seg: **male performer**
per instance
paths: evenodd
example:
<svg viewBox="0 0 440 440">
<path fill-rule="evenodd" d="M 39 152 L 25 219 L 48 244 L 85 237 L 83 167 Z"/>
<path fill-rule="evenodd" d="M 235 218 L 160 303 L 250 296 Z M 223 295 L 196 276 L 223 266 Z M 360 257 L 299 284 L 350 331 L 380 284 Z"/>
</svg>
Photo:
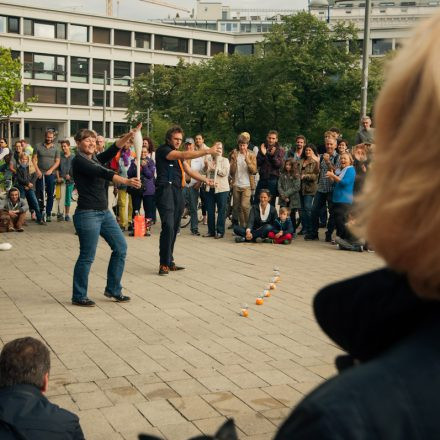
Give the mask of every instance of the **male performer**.
<svg viewBox="0 0 440 440">
<path fill-rule="evenodd" d="M 179 126 L 174 126 L 169 129 L 166 134 L 165 143 L 158 148 L 156 152 L 156 170 L 157 174 L 156 185 L 156 205 L 161 218 L 160 253 L 160 260 L 159 275 L 167 275 L 171 271 L 175 271 L 185 269 L 176 265 L 173 256 L 174 245 L 184 207 L 184 202 L 182 189 L 185 185 L 185 177 L 184 173 L 193 178 L 212 186 L 213 181 L 193 170 L 184 161 L 188 159 L 193 159 L 211 154 L 221 154 L 221 147 L 216 144 L 212 147 L 208 149 L 201 149 L 197 151 L 177 151 L 183 140 L 183 131 Z"/>
</svg>

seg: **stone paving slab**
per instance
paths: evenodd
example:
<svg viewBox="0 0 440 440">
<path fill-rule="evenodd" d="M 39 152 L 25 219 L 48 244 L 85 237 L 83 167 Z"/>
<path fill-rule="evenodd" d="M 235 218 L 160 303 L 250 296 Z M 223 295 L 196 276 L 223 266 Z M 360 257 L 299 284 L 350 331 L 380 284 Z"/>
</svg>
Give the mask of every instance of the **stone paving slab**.
<svg viewBox="0 0 440 440">
<path fill-rule="evenodd" d="M 311 307 L 312 298 L 318 289 L 331 282 L 380 267 L 383 263 L 375 254 L 342 252 L 325 242 L 306 242 L 299 238 L 290 246 L 262 244 L 235 244 L 229 230 L 223 241 L 191 236 L 185 228 L 178 238 L 175 253 L 177 263 L 186 266 L 186 270 L 163 277 L 157 276 L 159 226 L 154 227 L 152 237 L 139 239 L 128 237 L 128 257 L 123 282 L 124 292 L 132 297 L 131 303 L 117 304 L 103 297 L 110 250 L 104 242 L 100 241 L 89 281 L 89 295 L 98 305 L 91 310 L 72 306 L 70 302 L 73 267 L 78 254 L 78 242 L 70 223 L 53 223 L 41 228 L 30 221 L 23 234 L 3 234 L 0 239 L 13 243 L 12 251 L 0 253 L 0 345 L 18 337 L 30 335 L 42 339 L 51 349 L 52 368 L 48 396 L 50 400 L 78 414 L 88 440 L 111 439 L 135 440 L 141 431 L 172 440 L 183 440 L 202 433 L 213 434 L 227 417 L 234 417 L 241 440 L 266 440 L 272 438 L 278 426 L 303 396 L 335 372 L 333 360 L 340 351 L 321 331 L 314 320 Z M 255 299 L 270 282 L 274 265 L 281 269 L 281 281 L 263 306 L 255 306 Z M 248 318 L 239 317 L 240 307 L 248 303 L 250 314 Z"/>
</svg>

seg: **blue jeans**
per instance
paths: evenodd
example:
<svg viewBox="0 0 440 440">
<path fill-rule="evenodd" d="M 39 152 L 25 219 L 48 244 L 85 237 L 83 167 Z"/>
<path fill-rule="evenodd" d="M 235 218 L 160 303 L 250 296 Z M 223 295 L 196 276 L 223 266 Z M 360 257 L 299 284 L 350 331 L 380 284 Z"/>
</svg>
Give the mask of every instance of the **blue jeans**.
<svg viewBox="0 0 440 440">
<path fill-rule="evenodd" d="M 124 236 L 115 218 L 109 210 L 76 210 L 73 219 L 74 224 L 80 243 L 80 253 L 74 269 L 73 282 L 73 293 L 72 300 L 79 300 L 87 297 L 88 282 L 88 278 L 91 266 L 94 260 L 99 236 L 102 236 L 112 249 L 112 252 L 107 272 L 107 283 L 105 291 L 114 296 L 120 296 L 122 288 L 121 284 L 121 280 L 124 269 L 127 246 Z"/>
<path fill-rule="evenodd" d="M 50 217 L 52 211 L 54 199 L 54 194 L 56 181 L 54 173 L 48 176 L 46 175 L 44 176 L 45 182 L 45 188 L 47 196 L 45 210 L 47 217 Z M 43 178 L 37 179 L 36 184 L 36 188 L 38 196 L 43 200 Z"/>
<path fill-rule="evenodd" d="M 322 208 L 327 204 L 329 212 L 329 218 L 327 224 L 327 228 L 326 235 L 328 236 L 332 234 L 335 228 L 334 216 L 333 207 L 332 196 L 333 198 L 333 192 L 323 193 L 318 191 L 315 195 L 313 202 L 312 212 L 311 216 L 311 220 L 310 235 L 318 235 L 319 224 L 319 220 Z"/>
<path fill-rule="evenodd" d="M 311 217 L 313 200 L 314 196 L 312 195 L 301 195 L 302 222 L 304 231 L 304 233 L 308 235 L 312 234 L 311 227 Z"/>
<path fill-rule="evenodd" d="M 185 186 L 183 190 L 184 197 L 187 203 L 189 210 L 191 221 L 191 232 L 198 232 L 198 216 L 197 212 L 198 210 L 198 206 L 199 190 L 192 187 Z"/>
<path fill-rule="evenodd" d="M 216 193 L 214 189 L 212 189 L 206 193 L 206 200 L 208 220 L 208 233 L 214 235 L 216 232 L 221 235 L 224 235 L 225 231 L 226 211 L 229 191 L 225 191 Z M 215 212 L 217 206 L 217 223 L 215 220 Z"/>
<path fill-rule="evenodd" d="M 270 231 L 274 229 L 272 225 L 268 224 L 264 224 L 263 226 L 251 230 L 251 233 L 253 237 L 252 240 L 253 241 L 257 238 L 267 238 Z M 246 228 L 235 224 L 234 229 L 234 233 L 237 235 L 245 238 L 246 236 Z"/>
</svg>

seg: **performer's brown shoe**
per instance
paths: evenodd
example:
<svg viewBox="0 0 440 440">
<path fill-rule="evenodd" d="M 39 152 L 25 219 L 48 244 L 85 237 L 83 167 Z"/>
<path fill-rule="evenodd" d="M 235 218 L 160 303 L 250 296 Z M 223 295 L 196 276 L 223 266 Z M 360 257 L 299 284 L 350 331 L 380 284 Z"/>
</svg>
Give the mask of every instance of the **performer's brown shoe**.
<svg viewBox="0 0 440 440">
<path fill-rule="evenodd" d="M 160 265 L 158 274 L 161 275 L 168 275 L 169 273 L 170 268 L 168 266 L 164 265 Z"/>
<path fill-rule="evenodd" d="M 175 271 L 184 270 L 185 268 L 186 267 L 178 266 L 173 262 L 169 267 L 170 272 L 171 271 Z"/>
</svg>

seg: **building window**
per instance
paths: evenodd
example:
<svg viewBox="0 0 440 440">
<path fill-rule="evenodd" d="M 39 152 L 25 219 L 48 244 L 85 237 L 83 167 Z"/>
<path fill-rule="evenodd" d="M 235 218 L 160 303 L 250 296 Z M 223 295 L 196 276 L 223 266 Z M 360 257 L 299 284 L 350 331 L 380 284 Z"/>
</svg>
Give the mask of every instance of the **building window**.
<svg viewBox="0 0 440 440">
<path fill-rule="evenodd" d="M 89 81 L 89 59 L 80 57 L 71 57 L 71 68 L 70 77 L 71 81 L 75 82 L 88 83 Z"/>
<path fill-rule="evenodd" d="M 93 90 L 92 106 L 97 107 L 103 107 L 104 103 L 104 95 L 103 90 Z M 110 93 L 108 90 L 106 93 L 106 106 L 110 108 Z"/>
<path fill-rule="evenodd" d="M 202 55 L 207 55 L 207 41 L 197 40 L 193 40 L 193 54 Z"/>
<path fill-rule="evenodd" d="M 10 33 L 14 33 L 19 34 L 20 32 L 19 18 L 15 17 L 8 17 L 8 32 Z"/>
<path fill-rule="evenodd" d="M 74 137 L 76 133 L 81 129 L 88 129 L 89 127 L 89 123 L 88 121 L 72 120 L 70 122 L 70 136 Z"/>
<path fill-rule="evenodd" d="M 93 43 L 106 44 L 110 44 L 110 29 L 107 28 L 93 27 Z"/>
<path fill-rule="evenodd" d="M 122 108 L 127 108 L 128 97 L 127 93 L 123 92 L 114 92 L 114 98 L 113 107 Z"/>
<path fill-rule="evenodd" d="M 158 35 L 155 35 L 155 50 L 161 50 L 175 52 L 184 53 L 188 53 L 188 39 Z"/>
<path fill-rule="evenodd" d="M 118 30 L 114 29 L 114 45 L 130 47 L 131 45 L 131 33 L 130 31 Z"/>
<path fill-rule="evenodd" d="M 66 39 L 66 24 L 64 23 L 57 23 L 56 26 L 56 38 L 59 39 Z"/>
<path fill-rule="evenodd" d="M 135 69 L 134 73 L 135 77 L 137 77 L 144 74 L 148 74 L 150 71 L 151 66 L 150 64 L 142 63 L 135 63 Z"/>
<path fill-rule="evenodd" d="M 64 88 L 45 87 L 35 86 L 31 86 L 25 89 L 25 99 L 37 96 L 37 103 L 58 104 L 66 104 L 66 89 Z"/>
<path fill-rule="evenodd" d="M 113 137 L 118 137 L 126 133 L 130 130 L 130 125 L 126 123 L 122 122 L 114 122 L 113 125 Z"/>
<path fill-rule="evenodd" d="M 224 53 L 224 47 L 225 47 L 224 43 L 212 42 L 211 43 L 211 56 L 213 56 L 219 53 Z"/>
<path fill-rule="evenodd" d="M 55 24 L 51 23 L 41 22 L 34 21 L 33 26 L 33 31 L 34 31 L 33 35 L 37 37 L 48 38 L 54 39 L 55 37 Z"/>
<path fill-rule="evenodd" d="M 92 124 L 92 128 L 98 135 L 103 133 L 103 122 L 101 121 L 93 121 Z M 106 135 L 108 136 L 110 132 L 110 122 L 106 122 Z"/>
<path fill-rule="evenodd" d="M 251 31 L 251 24 L 249 23 L 241 23 L 240 26 L 240 32 L 245 33 L 250 33 Z"/>
<path fill-rule="evenodd" d="M 77 25 L 70 24 L 69 29 L 69 39 L 73 41 L 84 42 L 88 42 L 88 28 L 87 26 Z"/>
<path fill-rule="evenodd" d="M 114 61 L 114 71 L 113 78 L 114 76 L 113 84 L 116 85 L 121 85 L 128 86 L 130 85 L 131 63 L 129 62 L 118 61 Z"/>
<path fill-rule="evenodd" d="M 17 60 L 17 59 L 20 60 L 20 51 L 17 51 L 11 50 L 11 55 L 12 59 Z"/>
<path fill-rule="evenodd" d="M 28 78 L 61 81 L 66 81 L 66 58 L 63 56 L 54 56 L 50 55 L 36 54 L 25 52 L 24 55 L 24 77 Z"/>
<path fill-rule="evenodd" d="M 0 16 L 0 33 L 6 33 L 7 31 L 7 17 L 3 16 Z"/>
<path fill-rule="evenodd" d="M 24 34 L 27 35 L 33 35 L 33 21 L 29 19 L 24 19 Z"/>
<path fill-rule="evenodd" d="M 89 106 L 89 90 L 87 89 L 71 89 L 70 92 L 70 101 L 71 105 L 74 105 Z"/>
<path fill-rule="evenodd" d="M 110 60 L 94 59 L 93 62 L 93 83 L 96 84 L 104 84 L 104 80 L 105 70 L 107 73 L 107 84 L 109 84 L 110 72 Z"/>
<path fill-rule="evenodd" d="M 373 39 L 372 42 L 372 54 L 375 55 L 383 55 L 392 50 L 392 39 Z"/>
<path fill-rule="evenodd" d="M 228 47 L 228 53 L 230 54 L 251 55 L 254 53 L 254 45 L 252 44 L 241 44 L 233 45 L 229 44 Z"/>
<path fill-rule="evenodd" d="M 150 41 L 151 37 L 150 34 L 136 32 L 135 35 L 135 40 L 137 49 L 138 48 L 150 49 Z"/>
</svg>

